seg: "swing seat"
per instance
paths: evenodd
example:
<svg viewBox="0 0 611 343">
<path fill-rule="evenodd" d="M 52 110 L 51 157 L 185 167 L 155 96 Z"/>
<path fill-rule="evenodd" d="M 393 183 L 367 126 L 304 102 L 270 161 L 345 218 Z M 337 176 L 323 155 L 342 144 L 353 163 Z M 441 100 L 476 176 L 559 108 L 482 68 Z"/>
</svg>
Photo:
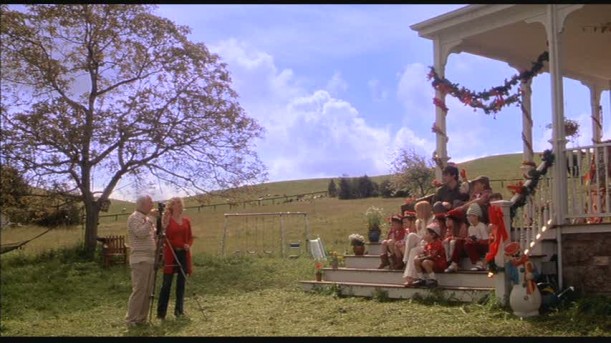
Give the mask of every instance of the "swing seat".
<svg viewBox="0 0 611 343">
<path fill-rule="evenodd" d="M 289 243 L 289 252 L 290 252 L 288 257 L 291 258 L 297 258 L 300 256 L 301 256 L 302 251 L 301 250 L 301 242 L 297 241 L 299 242 L 293 242 Z"/>
</svg>

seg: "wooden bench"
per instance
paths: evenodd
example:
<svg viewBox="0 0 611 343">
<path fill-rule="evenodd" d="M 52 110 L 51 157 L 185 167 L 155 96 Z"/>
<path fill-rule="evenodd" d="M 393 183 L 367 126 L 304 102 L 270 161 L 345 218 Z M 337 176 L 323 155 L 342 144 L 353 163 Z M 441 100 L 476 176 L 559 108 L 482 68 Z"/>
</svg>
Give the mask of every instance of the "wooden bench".
<svg viewBox="0 0 611 343">
<path fill-rule="evenodd" d="M 98 238 L 99 241 L 102 242 L 102 254 L 103 266 L 107 268 L 114 264 L 120 264 L 127 265 L 128 257 L 127 255 L 128 251 L 128 246 L 125 242 L 125 236 L 119 235 L 111 235 L 104 237 Z"/>
</svg>

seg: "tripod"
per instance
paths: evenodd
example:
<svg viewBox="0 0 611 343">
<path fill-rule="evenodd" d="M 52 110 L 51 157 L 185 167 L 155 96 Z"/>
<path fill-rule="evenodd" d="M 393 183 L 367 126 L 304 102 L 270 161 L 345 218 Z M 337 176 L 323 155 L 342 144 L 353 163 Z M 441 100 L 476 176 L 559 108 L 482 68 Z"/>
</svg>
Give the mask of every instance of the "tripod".
<svg viewBox="0 0 611 343">
<path fill-rule="evenodd" d="M 167 244 L 173 256 L 174 261 L 176 264 L 171 266 L 174 267 L 179 266 L 179 271 L 183 277 L 184 283 L 185 288 L 186 288 L 188 281 L 184 266 L 183 266 L 178 257 L 175 250 L 174 249 L 171 245 L 169 240 L 166 235 L 165 237 L 164 235 L 165 240 L 165 244 Z M 192 294 L 197 304 L 200 311 L 206 319 L 206 315 L 203 308 L 200 303 L 196 294 L 193 292 Z M 177 281 L 177 288 L 178 286 L 178 279 Z"/>
<path fill-rule="evenodd" d="M 162 261 L 162 250 L 164 242 L 165 234 L 161 220 L 162 215 L 166 205 L 160 202 L 158 205 L 158 214 L 156 222 L 157 236 L 157 241 L 155 253 L 154 271 L 153 275 L 152 290 L 150 295 L 149 314 L 149 322 L 153 321 L 152 320 L 152 316 L 155 293 L 156 286 L 157 274 Z M 151 284 L 149 280 L 149 285 Z"/>
</svg>

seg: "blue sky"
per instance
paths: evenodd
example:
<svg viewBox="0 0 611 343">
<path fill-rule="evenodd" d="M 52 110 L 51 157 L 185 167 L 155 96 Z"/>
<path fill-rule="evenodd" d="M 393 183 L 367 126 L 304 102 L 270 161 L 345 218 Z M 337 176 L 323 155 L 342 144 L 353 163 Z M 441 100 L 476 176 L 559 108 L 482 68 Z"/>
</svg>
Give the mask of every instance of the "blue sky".
<svg viewBox="0 0 611 343">
<path fill-rule="evenodd" d="M 415 149 L 420 155 L 431 156 L 435 148 L 435 136 L 431 129 L 434 119 L 433 90 L 426 78 L 429 66 L 433 64 L 433 44 L 410 29 L 411 25 L 465 6 L 460 5 L 159 5 L 156 14 L 192 29 L 190 40 L 203 43 L 226 63 L 243 108 L 266 129 L 264 138 L 256 142 L 256 150 L 268 169 L 270 181 L 365 175 L 372 176 L 390 173 L 390 161 L 399 149 Z M 489 155 L 522 152 L 521 115 L 516 106 L 506 107 L 494 116 L 475 111 L 448 96 L 448 155 L 457 163 Z M 481 91 L 501 84 L 518 72 L 504 63 L 464 53 L 450 55 L 446 68 L 447 78 L 475 91 Z M 533 80 L 534 151 L 551 148 L 551 132 L 545 127 L 551 122 L 548 74 L 541 74 Z M 581 135 L 575 144 L 590 145 L 591 132 L 589 90 L 577 81 L 565 79 L 565 115 L 581 124 Z M 608 91 L 602 94 L 604 140 L 609 138 L 608 112 L 611 100 Z M 113 197 L 124 197 L 120 184 Z M 163 191 L 162 198 L 174 195 Z"/>
</svg>

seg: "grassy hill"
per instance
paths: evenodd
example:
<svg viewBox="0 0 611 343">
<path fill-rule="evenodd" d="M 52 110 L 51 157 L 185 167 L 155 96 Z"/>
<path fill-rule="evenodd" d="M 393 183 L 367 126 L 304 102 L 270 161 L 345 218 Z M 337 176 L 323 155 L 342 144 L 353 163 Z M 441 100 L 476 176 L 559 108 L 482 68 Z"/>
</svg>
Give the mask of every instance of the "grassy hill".
<svg viewBox="0 0 611 343">
<path fill-rule="evenodd" d="M 248 195 L 249 200 L 265 196 L 280 197 L 273 201 L 239 203 L 237 207 L 230 208 L 227 204 L 214 206 L 204 206 L 195 199 L 186 199 L 186 214 L 192 218 L 194 234 L 197 238 L 193 248 L 195 253 L 200 252 L 214 254 L 220 254 L 224 231 L 227 230 L 226 251 L 244 250 L 273 251 L 279 254 L 279 218 L 265 217 L 238 217 L 224 216 L 229 213 L 294 212 L 307 212 L 309 232 L 311 237 L 321 236 L 327 249 L 342 252 L 350 249 L 347 237 L 352 233 L 366 234 L 366 223 L 364 213 L 370 206 L 382 207 L 388 217 L 398 212 L 405 199 L 399 198 L 374 198 L 350 200 L 339 200 L 335 198 L 305 198 L 298 201 L 293 197 L 281 198 L 285 196 L 314 192 L 326 191 L 330 178 L 311 179 L 265 183 L 254 188 Z M 458 164 L 459 168 L 464 168 L 469 178 L 474 178 L 478 175 L 487 175 L 491 180 L 493 190 L 501 192 L 507 200 L 511 196 L 506 187 L 509 179 L 521 179 L 521 154 L 507 154 L 482 158 Z M 125 222 L 127 217 L 134 209 L 134 203 L 113 199 L 108 213 L 102 213 L 99 228 L 99 235 L 125 234 Z M 80 227 L 58 228 L 45 235 L 45 239 L 38 239 L 27 244 L 27 251 L 33 253 L 83 240 L 84 230 Z M 283 218 L 287 233 L 286 241 L 302 239 L 306 225 L 303 217 L 289 217 Z M 3 242 L 14 242 L 27 239 L 42 231 L 42 227 L 30 230 L 6 229 L 1 232 Z M 380 182 L 389 175 L 370 176 L 376 182 Z M 219 197 L 210 203 L 222 204 L 224 199 Z"/>
</svg>

